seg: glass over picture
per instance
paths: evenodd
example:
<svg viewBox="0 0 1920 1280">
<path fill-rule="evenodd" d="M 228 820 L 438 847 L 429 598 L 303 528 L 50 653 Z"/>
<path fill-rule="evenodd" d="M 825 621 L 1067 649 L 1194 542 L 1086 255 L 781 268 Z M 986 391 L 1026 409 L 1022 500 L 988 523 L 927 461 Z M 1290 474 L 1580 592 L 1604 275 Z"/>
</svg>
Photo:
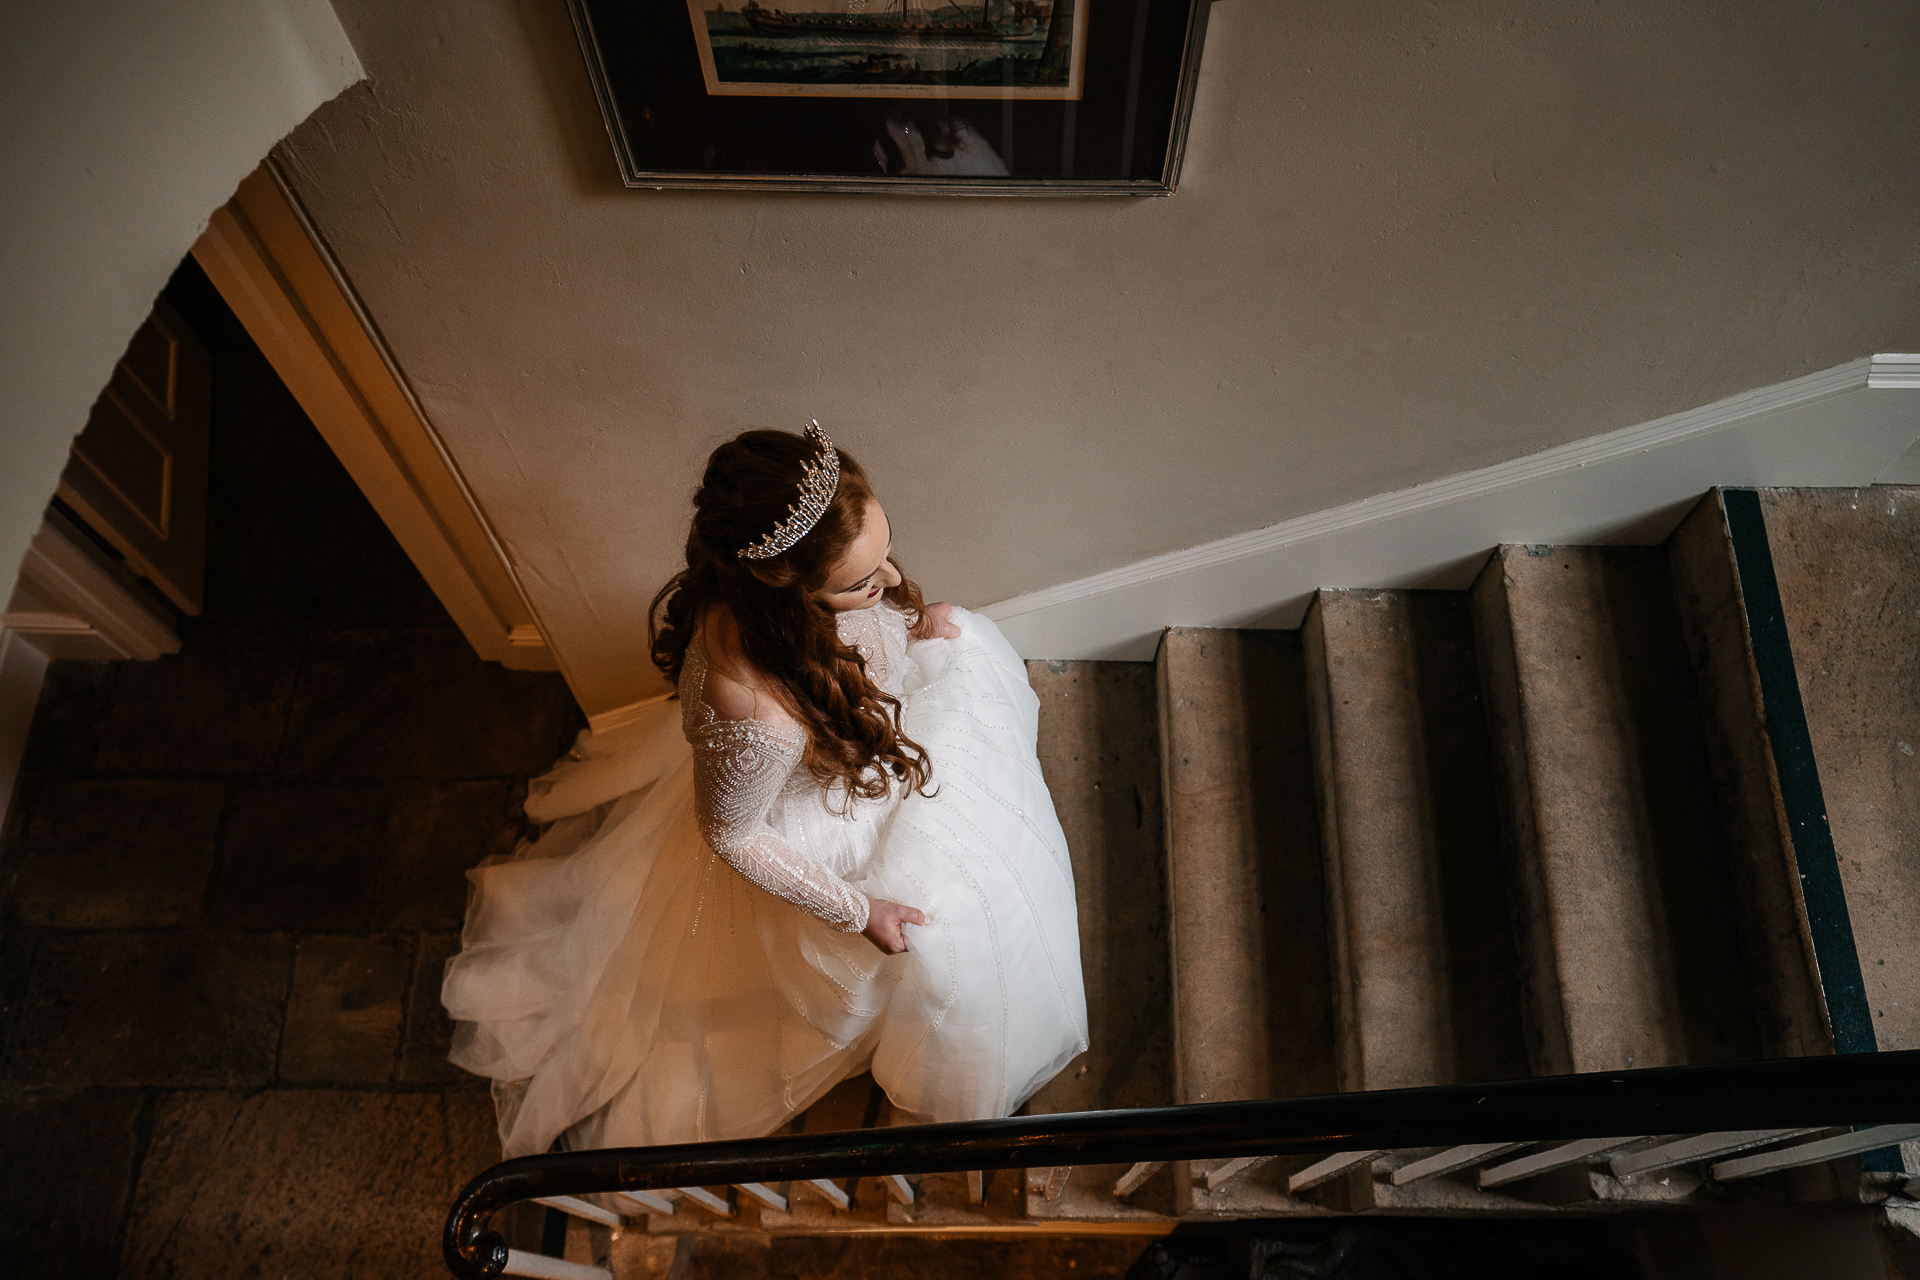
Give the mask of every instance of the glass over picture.
<svg viewBox="0 0 1920 1280">
<path fill-rule="evenodd" d="M 1088 0 L 995 0 L 928 7 L 910 0 L 814 0 L 812 8 L 792 11 L 750 0 L 730 10 L 725 0 L 687 0 L 709 94 L 763 96 L 1010 98 L 1078 99 L 1081 95 Z"/>
</svg>

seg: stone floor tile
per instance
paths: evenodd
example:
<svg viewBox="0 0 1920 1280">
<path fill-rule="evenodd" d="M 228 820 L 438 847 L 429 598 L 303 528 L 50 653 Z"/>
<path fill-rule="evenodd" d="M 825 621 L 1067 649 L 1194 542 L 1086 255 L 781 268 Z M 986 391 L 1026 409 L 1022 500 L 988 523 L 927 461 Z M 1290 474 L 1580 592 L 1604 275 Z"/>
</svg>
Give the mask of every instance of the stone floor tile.
<svg viewBox="0 0 1920 1280">
<path fill-rule="evenodd" d="M 27 773 L 85 773 L 92 768 L 105 721 L 115 667 L 121 665 L 104 661 L 58 660 L 49 663 L 20 770 Z"/>
<path fill-rule="evenodd" d="M 455 1185 L 461 1188 L 476 1175 L 505 1159 L 499 1140 L 496 1110 L 489 1094 L 470 1090 L 443 1094 L 447 1110 L 450 1156 Z M 511 1248 L 533 1253 L 540 1251 L 547 1210 L 531 1202 L 521 1202 L 493 1216 L 488 1225 L 503 1236 Z"/>
<path fill-rule="evenodd" d="M 485 1089 L 489 1082 L 447 1062 L 454 1027 L 439 999 L 446 961 L 461 949 L 458 934 L 426 934 L 421 937 L 413 975 L 399 1079 L 409 1083 L 450 1083 Z"/>
<path fill-rule="evenodd" d="M 383 866 L 373 918 L 374 929 L 458 930 L 463 922 L 467 890 L 465 871 L 487 857 L 510 853 L 523 826 L 524 782 L 498 780 L 477 782 L 455 781 L 401 782 L 390 788 Z"/>
<path fill-rule="evenodd" d="M 279 1079 L 287 1083 L 385 1083 L 392 1077 L 399 1048 L 405 996 L 416 944 L 411 936 L 370 938 L 311 936 L 300 939 L 279 1058 Z"/>
<path fill-rule="evenodd" d="M 381 850 L 381 833 L 386 811 L 386 789 L 370 784 L 266 783 L 235 787 L 227 820 L 220 867 L 215 872 L 208 899 L 208 919 L 221 927 L 264 929 L 289 928 L 354 932 L 368 927 Z"/>
<path fill-rule="evenodd" d="M 208 878 L 214 862 L 225 786 L 217 781 L 122 781 L 83 779 L 53 783 L 33 798 L 26 826 L 10 852 L 5 875 L 11 900 L 25 923 L 60 928 L 125 928 L 199 924 Z"/>
<path fill-rule="evenodd" d="M 73 1087 L 108 1086 L 251 1087 L 271 1082 L 292 956 L 293 942 L 285 936 L 173 930 L 149 932 L 41 936 L 35 949 L 8 1067 L 8 1080 L 21 1085 Z"/>
<path fill-rule="evenodd" d="M 100 770 L 137 773 L 257 773 L 273 769 L 284 731 L 302 644 L 300 632 L 277 624 L 206 617 L 183 623 L 181 652 L 152 661 L 120 663 L 96 761 Z"/>
<path fill-rule="evenodd" d="M 614 1242 L 614 1274 L 640 1280 L 778 1280 L 800 1277 L 835 1277 L 841 1280 L 884 1280 L 909 1275 L 921 1280 L 974 1280 L 985 1275 L 1003 1280 L 1058 1280 L 1063 1277 L 1115 1277 L 1130 1274 L 1130 1266 L 1155 1243 L 1151 1238 L 1031 1237 L 1017 1240 L 931 1239 L 923 1237 L 871 1235 L 747 1237 L 711 1235 L 686 1237 L 685 1259 L 676 1264 L 677 1245 L 666 1246 L 659 1239 L 630 1231 Z M 1203 1274 L 1194 1268 L 1181 1268 L 1183 1275 Z"/>
<path fill-rule="evenodd" d="M 38 938 L 37 932 L 26 928 L 8 914 L 0 913 L 0 1079 L 6 1079 L 11 1047 L 14 1042 L 19 1013 L 25 999 L 33 952 Z"/>
<path fill-rule="evenodd" d="M 0 1094 L 0 1269 L 12 1280 L 39 1280 L 110 1275 L 119 1245 L 138 1147 L 138 1133 L 145 1096 L 136 1094 Z"/>
<path fill-rule="evenodd" d="M 448 1093 L 443 1095 L 447 1113 L 452 1167 L 456 1186 L 464 1186 L 474 1175 L 503 1160 L 495 1109 L 491 1098 L 467 1093 Z"/>
<path fill-rule="evenodd" d="M 475 1107 L 453 1108 L 440 1094 L 317 1090 L 277 1090 L 248 1096 L 229 1093 L 167 1094 L 159 1099 L 122 1257 L 123 1277 L 191 1276 L 198 1280 L 250 1280 L 287 1275 L 359 1280 L 444 1276 L 439 1231 L 452 1198 L 464 1183 L 494 1160 Z"/>
<path fill-rule="evenodd" d="M 16 778 L 13 792 L 6 802 L 4 816 L 0 818 L 0 885 L 11 876 L 21 848 L 21 841 L 28 827 L 31 812 L 40 797 L 58 785 L 59 778 L 23 773 Z"/>
<path fill-rule="evenodd" d="M 580 719 L 562 681 L 549 674 L 511 671 L 481 661 L 458 631 L 450 629 L 350 630 L 314 633 L 296 694 L 284 765 L 288 771 L 311 776 L 467 778 L 525 775 L 545 771 L 564 750 Z"/>
</svg>

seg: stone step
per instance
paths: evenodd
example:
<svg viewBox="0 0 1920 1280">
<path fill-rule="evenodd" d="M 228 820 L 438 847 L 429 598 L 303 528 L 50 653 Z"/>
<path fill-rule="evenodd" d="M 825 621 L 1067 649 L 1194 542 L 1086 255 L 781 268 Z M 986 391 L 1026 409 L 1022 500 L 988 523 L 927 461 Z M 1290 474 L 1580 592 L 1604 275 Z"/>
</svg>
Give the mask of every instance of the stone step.
<svg viewBox="0 0 1920 1280">
<path fill-rule="evenodd" d="M 1480 694 L 1469 602 L 1464 592 L 1322 590 L 1302 627 L 1329 905 L 1341 1090 L 1389 1089 L 1525 1076 L 1527 1067 L 1490 742 Z"/>
<path fill-rule="evenodd" d="M 1040 699 L 1039 754 L 1042 770 L 1066 836 L 1074 871 L 1091 1048 L 1029 1101 L 1028 1113 L 1162 1106 L 1174 1102 L 1164 818 L 1154 667 L 1149 663 L 1029 662 L 1029 680 Z"/>
<path fill-rule="evenodd" d="M 1715 489 L 1696 505 L 1665 544 L 1669 566 L 1695 676 L 1708 761 L 1728 838 L 1730 880 L 1763 1051 L 1769 1058 L 1833 1053 L 1834 1044 L 1823 1007 L 1819 976 L 1806 927 L 1789 828 L 1781 804 L 1779 782 L 1763 708 L 1737 561 L 1732 547 L 1722 492 Z"/>
<path fill-rule="evenodd" d="M 1326 926 L 1327 919 L 1299 633 L 1176 628 L 1165 632 L 1157 659 L 1167 835 L 1177 1101 L 1219 1101 L 1330 1092 L 1337 1086 Z M 1285 1179 L 1299 1164 L 1277 1160 L 1210 1192 L 1205 1174 L 1220 1162 L 1173 1163 L 1159 1185 L 1171 1187 L 1170 1211 L 1180 1214 L 1326 1212 L 1286 1195 Z"/>
<path fill-rule="evenodd" d="M 1179 1102 L 1208 1102 L 1329 1092 L 1335 1085 L 1324 890 L 1298 633 L 1175 628 L 1164 634 L 1157 661 L 1167 827 L 1176 1093 Z"/>
<path fill-rule="evenodd" d="M 1721 815 L 1708 766 L 1693 672 L 1663 549 L 1638 547 L 1504 547 L 1498 548 L 1472 589 L 1476 637 L 1514 853 L 1514 890 L 1530 1058 L 1536 1075 L 1748 1059 L 1761 1049 L 1736 927 Z"/>
<path fill-rule="evenodd" d="M 1160 1106 L 1174 1102 L 1164 820 L 1154 665 L 1149 663 L 1030 661 L 1029 680 L 1040 699 L 1039 760 L 1066 836 L 1074 871 L 1089 1022 L 1089 1049 L 1028 1101 L 1029 1114 Z M 1098 1179 L 1083 1169 L 1056 1195 L 1031 1197 L 1028 1212 L 1034 1218 L 1128 1219 L 1157 1202 L 1149 1191 L 1133 1202 L 1111 1191 L 1118 1175 Z"/>
<path fill-rule="evenodd" d="M 1920 619 L 1920 487 L 1876 486 L 1863 489 L 1760 490 L 1758 496 L 1838 870 L 1874 1044 L 1880 1050 L 1920 1048 L 1920 873 Z M 1920 1174 L 1920 1148 L 1911 1148 L 1907 1169 Z"/>
</svg>

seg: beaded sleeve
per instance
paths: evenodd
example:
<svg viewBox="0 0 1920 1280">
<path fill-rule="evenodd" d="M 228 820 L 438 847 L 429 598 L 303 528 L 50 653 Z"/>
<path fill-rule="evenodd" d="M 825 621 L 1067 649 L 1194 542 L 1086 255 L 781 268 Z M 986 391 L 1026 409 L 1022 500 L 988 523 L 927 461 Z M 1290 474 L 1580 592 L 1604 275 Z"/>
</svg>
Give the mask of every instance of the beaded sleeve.
<svg viewBox="0 0 1920 1280">
<path fill-rule="evenodd" d="M 856 649 L 866 661 L 868 676 L 878 688 L 896 697 L 901 695 L 904 682 L 908 629 L 904 613 L 884 600 L 869 608 L 844 612 L 836 619 L 840 640 Z"/>
<path fill-rule="evenodd" d="M 750 882 L 816 916 L 842 932 L 860 932 L 867 926 L 869 900 L 825 867 L 794 848 L 765 821 L 769 810 L 803 756 L 806 739 L 800 730 L 786 731 L 756 720 L 719 720 L 701 697 L 707 667 L 696 646 L 689 647 L 681 685 L 684 730 L 693 750 L 695 811 L 700 830 L 713 851 Z"/>
</svg>

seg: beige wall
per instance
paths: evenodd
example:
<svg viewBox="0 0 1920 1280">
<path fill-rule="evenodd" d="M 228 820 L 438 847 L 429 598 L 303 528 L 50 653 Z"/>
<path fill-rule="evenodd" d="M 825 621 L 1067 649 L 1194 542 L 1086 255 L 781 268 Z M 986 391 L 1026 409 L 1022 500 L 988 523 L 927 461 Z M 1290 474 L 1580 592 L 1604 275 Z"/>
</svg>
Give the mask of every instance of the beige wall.
<svg viewBox="0 0 1920 1280">
<path fill-rule="evenodd" d="M 500 533 L 591 712 L 646 692 L 644 605 L 672 567 L 698 465 L 712 444 L 747 425 L 795 426 L 816 415 L 877 474 L 909 567 L 935 596 L 980 603 L 1656 417 L 1878 351 L 1920 350 L 1920 8 L 1907 3 L 1316 3 L 1226 0 L 1215 7 L 1181 193 L 1163 200 L 975 200 L 623 191 L 559 0 L 340 0 L 339 9 L 372 79 L 319 111 L 287 144 L 291 173 Z"/>
<path fill-rule="evenodd" d="M 202 0 L 129 4 L 90 0 L 8 5 L 0 45 L 0 340 L 5 372 L 0 393 L 0 600 L 4 600 L 78 431 L 126 344 L 209 217 L 280 136 L 361 74 L 358 61 L 326 0 Z"/>
</svg>

